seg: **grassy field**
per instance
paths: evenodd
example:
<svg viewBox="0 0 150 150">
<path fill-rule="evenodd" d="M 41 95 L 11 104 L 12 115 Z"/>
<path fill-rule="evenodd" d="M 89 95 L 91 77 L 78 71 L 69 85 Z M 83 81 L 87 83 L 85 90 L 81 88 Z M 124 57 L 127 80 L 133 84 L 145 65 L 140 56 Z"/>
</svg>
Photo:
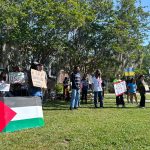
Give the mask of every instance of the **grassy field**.
<svg viewBox="0 0 150 150">
<path fill-rule="evenodd" d="M 37 128 L 20 131 L 12 133 L 0 133 L 0 150 L 33 150 L 31 149 L 40 150 L 143 150 L 150 150 L 150 103 L 146 103 L 146 109 L 137 108 L 136 104 L 126 104 L 126 108 L 116 108 L 115 104 L 114 95 L 106 95 L 104 102 L 104 107 L 106 108 L 100 109 L 101 108 L 95 109 L 94 108 L 91 100 L 88 101 L 88 104 L 84 104 L 77 110 L 70 111 L 69 106 L 66 102 L 62 101 L 49 102 L 43 107 L 44 111 L 45 126 L 42 128 Z M 150 94 L 146 98 L 150 100 Z"/>
</svg>

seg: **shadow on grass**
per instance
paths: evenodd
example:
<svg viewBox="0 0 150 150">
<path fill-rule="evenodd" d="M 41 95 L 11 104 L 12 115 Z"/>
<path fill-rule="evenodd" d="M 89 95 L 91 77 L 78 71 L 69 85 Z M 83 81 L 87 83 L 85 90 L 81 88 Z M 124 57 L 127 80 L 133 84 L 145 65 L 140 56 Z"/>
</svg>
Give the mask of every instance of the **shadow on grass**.
<svg viewBox="0 0 150 150">
<path fill-rule="evenodd" d="M 43 110 L 68 110 L 69 108 L 69 102 L 68 102 L 61 100 L 56 100 L 52 101 L 49 101 L 44 104 L 43 105 Z"/>
<path fill-rule="evenodd" d="M 43 104 L 43 110 L 47 110 L 52 111 L 57 110 L 55 111 L 60 110 L 69 110 L 70 105 L 69 107 L 70 102 L 68 102 L 61 100 L 56 100 L 54 101 L 48 101 L 47 103 Z M 119 108 L 116 107 L 115 102 L 116 101 L 104 101 L 104 108 L 102 109 L 141 109 L 138 106 L 126 103 L 126 107 L 124 108 L 122 108 L 121 104 Z M 93 101 L 90 101 L 86 104 L 80 104 L 82 105 L 78 108 L 81 109 L 100 109 L 99 107 L 97 108 L 94 107 Z M 150 108 L 150 105 L 147 106 L 147 102 L 146 104 L 146 108 Z M 99 106 L 99 103 L 98 104 Z"/>
</svg>

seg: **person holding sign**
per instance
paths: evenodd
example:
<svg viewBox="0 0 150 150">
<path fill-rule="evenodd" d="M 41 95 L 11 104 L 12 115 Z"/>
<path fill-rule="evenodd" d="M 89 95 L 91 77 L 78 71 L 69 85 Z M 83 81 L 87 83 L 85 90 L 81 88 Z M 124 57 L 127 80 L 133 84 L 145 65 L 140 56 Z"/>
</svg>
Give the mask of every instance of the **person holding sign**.
<svg viewBox="0 0 150 150">
<path fill-rule="evenodd" d="M 27 80 L 27 74 L 25 70 L 22 70 L 24 69 L 18 66 L 16 66 L 12 68 L 12 71 L 14 72 L 9 72 L 9 82 L 11 85 L 11 90 L 13 95 L 16 96 L 26 96 L 30 95 L 28 93 L 28 87 L 26 82 Z"/>
<path fill-rule="evenodd" d="M 5 72 L 1 72 L 0 77 L 0 96 L 3 97 L 9 97 L 13 95 L 10 93 L 10 84 L 7 84 L 7 73 Z"/>
<path fill-rule="evenodd" d="M 115 86 L 115 84 L 118 85 L 116 89 L 115 88 L 116 98 L 116 104 L 118 108 L 120 104 L 121 105 L 123 106 L 121 107 L 125 107 L 124 96 L 123 98 L 124 91 L 125 91 L 123 87 L 125 87 L 123 85 L 125 84 L 118 84 L 121 83 L 125 83 L 121 81 L 123 80 L 120 79 L 120 75 L 118 75 L 120 74 L 116 75 L 116 80 L 115 78 L 113 82 Z"/>
<path fill-rule="evenodd" d="M 32 71 L 34 71 L 36 74 L 36 72 L 39 73 L 40 73 L 40 68 L 41 64 L 37 62 L 33 62 L 35 63 L 32 63 L 29 74 L 29 79 L 30 91 L 29 89 L 30 93 L 29 91 L 31 97 L 32 96 L 37 96 L 42 98 L 40 99 L 43 99 L 43 95 L 42 90 L 40 86 L 42 86 L 42 82 L 40 81 L 36 81 L 40 83 L 39 86 L 35 85 L 35 83 L 33 81 L 35 80 L 35 76 L 33 79 L 33 75 Z"/>
</svg>

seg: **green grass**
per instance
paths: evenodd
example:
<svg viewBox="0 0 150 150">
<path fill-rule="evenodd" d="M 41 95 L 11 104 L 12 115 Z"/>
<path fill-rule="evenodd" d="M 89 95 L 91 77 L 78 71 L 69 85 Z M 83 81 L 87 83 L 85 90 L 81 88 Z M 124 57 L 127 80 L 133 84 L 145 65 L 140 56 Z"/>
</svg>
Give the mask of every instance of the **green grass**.
<svg viewBox="0 0 150 150">
<path fill-rule="evenodd" d="M 135 104 L 126 104 L 126 108 L 116 108 L 115 104 L 114 95 L 107 95 L 105 98 L 104 109 L 94 109 L 93 106 L 92 101 L 89 100 L 87 105 L 83 104 L 78 110 L 69 111 L 69 105 L 65 103 L 67 102 L 61 101 L 50 102 L 44 106 L 44 112 L 45 126 L 42 128 L 37 128 L 20 131 L 12 133 L 0 133 L 0 150 L 28 150 L 32 149 L 39 150 L 143 150 L 150 149 L 150 103 L 146 103 L 147 108 L 143 109 L 137 108 Z M 146 98 L 150 100 L 150 95 Z"/>
</svg>

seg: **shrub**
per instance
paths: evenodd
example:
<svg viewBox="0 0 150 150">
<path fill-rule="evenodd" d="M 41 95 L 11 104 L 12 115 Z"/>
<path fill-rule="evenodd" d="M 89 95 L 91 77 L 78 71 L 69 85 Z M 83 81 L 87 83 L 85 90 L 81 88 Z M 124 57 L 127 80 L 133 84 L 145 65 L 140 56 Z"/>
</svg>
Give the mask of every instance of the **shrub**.
<svg viewBox="0 0 150 150">
<path fill-rule="evenodd" d="M 60 84 L 56 84 L 55 87 L 56 94 L 57 93 L 63 93 L 63 85 L 59 83 Z"/>
</svg>

